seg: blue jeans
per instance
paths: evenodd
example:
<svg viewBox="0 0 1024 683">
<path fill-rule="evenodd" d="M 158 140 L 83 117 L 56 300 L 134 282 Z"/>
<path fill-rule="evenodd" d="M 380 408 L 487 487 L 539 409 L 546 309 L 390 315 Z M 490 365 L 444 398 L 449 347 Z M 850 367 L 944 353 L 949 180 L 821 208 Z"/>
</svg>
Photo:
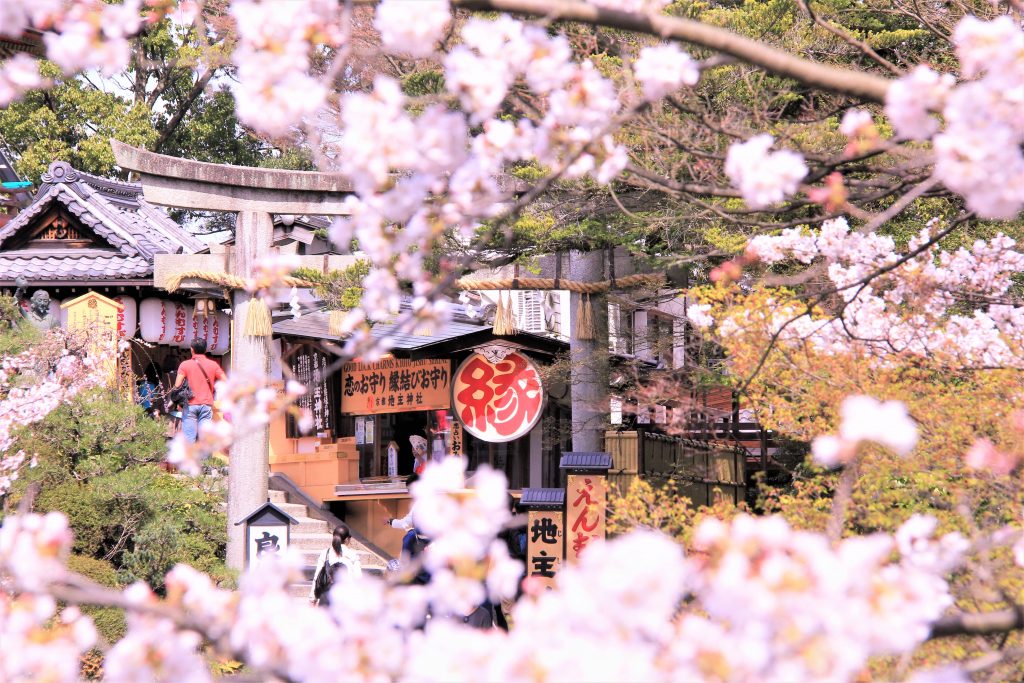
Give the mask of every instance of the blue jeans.
<svg viewBox="0 0 1024 683">
<path fill-rule="evenodd" d="M 212 421 L 212 410 L 211 406 L 205 405 L 189 405 L 184 414 L 182 428 L 185 438 L 188 443 L 194 443 L 198 440 L 199 425 L 203 422 Z"/>
</svg>

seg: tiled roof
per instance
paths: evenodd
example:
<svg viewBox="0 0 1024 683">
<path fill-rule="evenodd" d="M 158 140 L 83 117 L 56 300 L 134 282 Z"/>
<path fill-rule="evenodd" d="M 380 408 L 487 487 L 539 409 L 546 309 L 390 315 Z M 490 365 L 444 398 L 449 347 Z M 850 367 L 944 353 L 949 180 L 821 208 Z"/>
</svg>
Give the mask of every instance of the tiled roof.
<svg viewBox="0 0 1024 683">
<path fill-rule="evenodd" d="M 14 280 L 18 277 L 25 277 L 28 281 L 101 280 L 134 279 L 145 278 L 151 275 L 153 268 L 144 258 L 133 256 L 125 256 L 116 252 L 111 252 L 101 255 L 78 254 L 71 256 L 40 255 L 39 251 L 25 250 L 8 252 L 0 252 L 0 271 L 4 280 Z"/>
<path fill-rule="evenodd" d="M 456 319 L 427 335 L 415 335 L 405 332 L 397 332 L 395 324 L 377 323 L 371 327 L 371 336 L 375 339 L 387 339 L 390 347 L 394 349 L 411 350 L 490 329 L 489 326 L 480 323 Z M 274 333 L 290 336 L 340 341 L 340 337 L 329 334 L 328 313 L 323 311 L 306 314 L 296 319 L 289 319 L 273 324 Z"/>
<path fill-rule="evenodd" d="M 78 277 L 107 278 L 141 277 L 151 273 L 154 255 L 158 253 L 196 253 L 206 246 L 168 217 L 167 213 L 143 200 L 141 185 L 109 180 L 78 171 L 63 162 L 53 162 L 45 174 L 33 203 L 0 229 L 0 257 L 5 268 L 3 279 L 13 279 L 15 270 L 28 279 L 54 279 L 50 270 L 61 263 L 58 280 Z M 116 251 L 86 250 L 91 253 L 68 250 L 49 250 L 45 253 L 35 250 L 3 251 L 4 244 L 55 203 L 60 204 Z"/>
<path fill-rule="evenodd" d="M 606 452 L 567 452 L 562 454 L 559 465 L 560 469 L 587 470 L 606 470 L 611 468 L 612 462 L 611 454 Z"/>
<path fill-rule="evenodd" d="M 525 488 L 523 490 L 519 505 L 524 508 L 535 509 L 560 509 L 565 503 L 565 488 Z"/>
</svg>

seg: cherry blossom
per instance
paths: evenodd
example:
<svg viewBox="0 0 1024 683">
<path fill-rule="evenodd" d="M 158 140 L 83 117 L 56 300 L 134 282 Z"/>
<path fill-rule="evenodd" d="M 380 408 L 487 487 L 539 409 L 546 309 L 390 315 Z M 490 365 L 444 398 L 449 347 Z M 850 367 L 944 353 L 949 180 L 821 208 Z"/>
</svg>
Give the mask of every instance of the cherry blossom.
<svg viewBox="0 0 1024 683">
<path fill-rule="evenodd" d="M 893 83 L 888 90 L 885 111 L 895 130 L 902 136 L 914 139 L 926 139 L 938 130 L 938 122 L 929 112 L 940 110 L 954 83 L 954 78 L 948 74 L 939 74 L 924 65 L 919 65 L 909 74 Z"/>
<path fill-rule="evenodd" d="M 430 55 L 451 18 L 448 0 L 384 0 L 378 5 L 373 25 L 380 33 L 384 47 L 393 52 L 406 54 L 416 57 L 424 57 Z"/>
<path fill-rule="evenodd" d="M 4 107 L 30 90 L 44 86 L 46 81 L 41 77 L 38 68 L 38 61 L 24 54 L 17 54 L 4 64 L 4 68 L 0 72 L 0 107 Z"/>
<path fill-rule="evenodd" d="M 758 135 L 743 143 L 735 143 L 730 146 L 725 163 L 725 171 L 734 185 L 738 188 L 747 204 L 753 208 L 763 208 L 780 201 L 797 191 L 800 182 L 807 174 L 807 168 L 800 154 L 787 150 L 769 152 L 774 142 L 774 137 L 766 134 Z"/>
<path fill-rule="evenodd" d="M 683 85 L 691 86 L 696 85 L 700 77 L 700 72 L 696 63 L 674 43 L 643 48 L 634 64 L 634 76 L 641 85 L 644 98 L 650 101 L 656 100 L 676 90 Z"/>
<path fill-rule="evenodd" d="M 949 253 L 934 247 L 919 249 L 930 240 L 932 225 L 925 226 L 907 247 L 921 252 L 897 265 L 900 256 L 891 237 L 852 231 L 844 218 L 825 222 L 817 232 L 804 228 L 785 229 L 779 235 L 754 237 L 747 246 L 746 257 L 770 264 L 792 258 L 806 265 L 821 259 L 827 266 L 827 276 L 846 302 L 837 319 L 800 312 L 792 306 L 779 306 L 770 311 L 748 311 L 742 316 L 718 321 L 719 333 L 725 335 L 741 330 L 760 316 L 772 333 L 779 332 L 783 342 L 810 342 L 819 352 L 863 352 L 868 358 L 883 364 L 902 354 L 938 356 L 968 367 L 1023 367 L 1024 309 L 1010 304 L 950 310 L 957 298 L 968 295 L 982 299 L 1001 299 L 1009 289 L 1012 275 L 1024 267 L 1024 258 L 1013 240 L 1001 234 Z M 868 284 L 861 281 L 879 268 L 892 269 Z"/>
<path fill-rule="evenodd" d="M 1006 453 L 996 448 L 994 444 L 987 438 L 978 438 L 964 456 L 964 463 L 973 470 L 987 470 L 998 475 L 1005 475 L 1010 473 L 1016 466 L 1018 462 L 1018 457 L 1012 454 Z"/>
</svg>

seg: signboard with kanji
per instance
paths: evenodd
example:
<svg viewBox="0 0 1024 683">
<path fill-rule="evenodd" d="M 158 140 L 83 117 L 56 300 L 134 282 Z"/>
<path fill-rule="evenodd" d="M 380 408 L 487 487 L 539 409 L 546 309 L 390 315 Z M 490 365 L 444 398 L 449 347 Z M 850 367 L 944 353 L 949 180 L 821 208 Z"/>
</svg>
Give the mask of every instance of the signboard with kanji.
<svg viewBox="0 0 1024 683">
<path fill-rule="evenodd" d="M 443 409 L 450 408 L 451 377 L 449 360 L 431 359 L 416 360 L 400 359 L 386 359 L 373 363 L 346 362 L 342 369 L 341 392 L 341 413 L 361 415 Z"/>
<path fill-rule="evenodd" d="M 308 391 L 296 400 L 296 405 L 301 409 L 309 409 L 313 418 L 312 434 L 324 433 L 332 436 L 336 433 L 336 384 L 329 372 L 332 360 L 330 356 L 315 346 L 302 344 L 289 359 L 289 365 L 295 380 L 303 384 Z M 288 438 L 296 438 L 301 436 L 293 417 L 288 422 Z"/>
<path fill-rule="evenodd" d="M 527 538 L 527 575 L 536 582 L 546 587 L 554 587 L 556 574 L 560 571 L 563 559 L 563 513 L 559 510 L 529 510 L 528 515 Z"/>
<path fill-rule="evenodd" d="M 287 553 L 290 543 L 290 524 L 298 524 L 298 520 L 268 501 L 242 519 L 235 522 L 235 526 L 245 525 L 246 552 L 245 557 L 247 566 L 251 567 L 270 557 L 281 557 Z"/>
<path fill-rule="evenodd" d="M 448 455 L 459 456 L 464 455 L 464 440 L 462 426 L 458 420 L 452 420 L 450 426 L 448 450 Z"/>
<path fill-rule="evenodd" d="M 570 562 L 576 561 L 587 545 L 596 540 L 605 538 L 605 519 L 607 500 L 607 477 L 602 474 L 567 474 L 566 497 L 567 512 L 566 523 L 566 556 Z"/>
<path fill-rule="evenodd" d="M 122 304 L 98 293 L 92 291 L 60 305 L 67 313 L 66 329 L 78 331 L 85 335 L 88 352 L 104 358 L 112 381 L 116 381 L 118 373 L 117 367 L 119 360 L 116 349 L 118 337 L 118 318 L 125 308 Z"/>
<path fill-rule="evenodd" d="M 478 353 L 473 354 L 460 365 L 454 376 L 452 393 L 455 413 L 467 432 L 484 441 L 500 443 L 514 440 L 528 434 L 541 418 L 544 394 L 540 375 L 534 363 L 519 351 L 507 353 L 503 359 L 493 362 Z"/>
</svg>

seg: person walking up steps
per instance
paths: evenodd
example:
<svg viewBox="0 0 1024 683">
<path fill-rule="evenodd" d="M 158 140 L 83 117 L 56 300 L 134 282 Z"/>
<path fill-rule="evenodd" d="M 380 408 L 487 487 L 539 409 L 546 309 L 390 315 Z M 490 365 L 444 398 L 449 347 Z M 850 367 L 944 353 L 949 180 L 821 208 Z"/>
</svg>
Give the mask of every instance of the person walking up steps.
<svg viewBox="0 0 1024 683">
<path fill-rule="evenodd" d="M 350 577 L 357 578 L 362 574 L 361 564 L 357 553 L 347 545 L 351 535 L 349 527 L 344 524 L 340 524 L 333 530 L 332 544 L 319 555 L 309 595 L 309 599 L 311 603 L 325 606 L 329 604 L 329 591 L 341 567 L 345 567 Z M 318 581 L 322 572 L 327 572 L 326 580 Z"/>
</svg>

